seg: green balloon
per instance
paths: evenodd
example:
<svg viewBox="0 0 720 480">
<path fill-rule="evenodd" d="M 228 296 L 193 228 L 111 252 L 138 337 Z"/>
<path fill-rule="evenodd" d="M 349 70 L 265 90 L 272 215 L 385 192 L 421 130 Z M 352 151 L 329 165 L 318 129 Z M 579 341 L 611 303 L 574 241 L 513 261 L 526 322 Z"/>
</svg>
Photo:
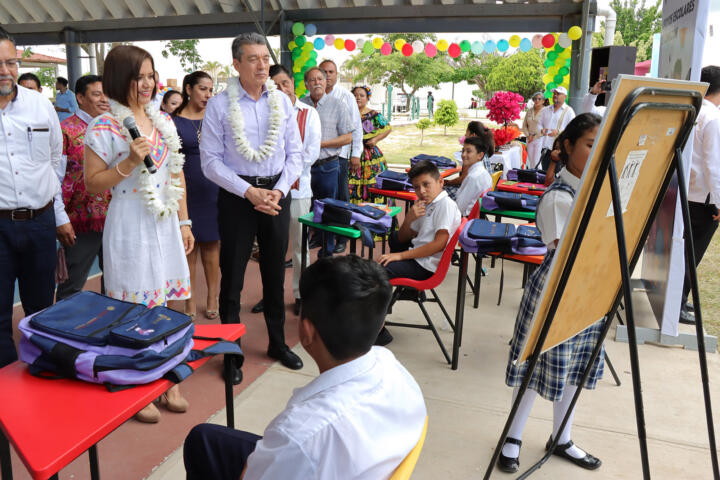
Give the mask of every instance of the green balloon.
<svg viewBox="0 0 720 480">
<path fill-rule="evenodd" d="M 291 55 L 293 60 L 299 58 L 302 53 L 302 50 L 298 47 L 296 47 L 296 48 L 292 50 Z"/>
<path fill-rule="evenodd" d="M 312 58 L 305 64 L 311 67 L 313 67 L 317 66 L 317 60 Z"/>
<path fill-rule="evenodd" d="M 554 65 L 554 62 L 552 60 L 548 59 L 546 59 L 544 63 L 544 65 L 547 69 L 548 68 Z"/>
<path fill-rule="evenodd" d="M 297 23 L 294 23 L 291 30 L 294 35 L 298 36 L 303 34 L 305 30 L 304 24 L 300 22 L 295 22 Z"/>
<path fill-rule="evenodd" d="M 551 52 L 548 52 L 547 57 L 552 63 L 554 63 L 558 56 L 557 52 L 553 51 L 549 51 Z"/>
<path fill-rule="evenodd" d="M 562 47 L 559 43 L 555 45 L 554 50 L 559 53 L 565 50 L 565 47 Z"/>
<path fill-rule="evenodd" d="M 312 43 L 308 41 L 301 47 L 303 51 L 308 53 L 312 51 L 313 51 L 314 47 L 313 43 Z"/>
<path fill-rule="evenodd" d="M 560 74 L 564 76 L 569 74 L 569 69 L 567 66 L 563 66 L 559 71 L 559 75 Z"/>
<path fill-rule="evenodd" d="M 372 54 L 374 52 L 374 48 L 371 41 L 366 41 L 363 46 L 362 49 L 363 53 L 367 54 L 368 55 Z"/>
<path fill-rule="evenodd" d="M 300 82 L 303 81 L 303 74 L 301 73 L 294 73 L 294 75 L 293 76 L 296 82 Z"/>
<path fill-rule="evenodd" d="M 549 89 L 548 88 L 545 92 L 544 97 L 548 99 L 552 98 L 552 91 Z"/>
<path fill-rule="evenodd" d="M 565 65 L 566 67 L 570 67 L 571 65 L 571 58 L 570 60 L 569 58 L 565 60 Z"/>
<path fill-rule="evenodd" d="M 462 52 L 466 52 L 470 51 L 471 47 L 471 42 L 467 40 L 462 40 L 459 45 Z"/>
<path fill-rule="evenodd" d="M 549 90 L 552 94 L 552 90 L 556 88 L 557 86 L 558 85 L 554 82 L 550 82 L 547 86 L 547 90 Z"/>
<path fill-rule="evenodd" d="M 301 69 L 301 73 L 304 74 L 312 67 L 308 65 L 304 65 Z"/>
<path fill-rule="evenodd" d="M 311 59 L 315 59 L 319 56 L 318 55 L 317 51 L 313 50 L 311 51 L 310 52 L 310 57 Z"/>
<path fill-rule="evenodd" d="M 554 83 L 559 84 L 561 84 L 562 83 L 564 79 L 564 75 L 558 74 L 553 77 Z"/>
<path fill-rule="evenodd" d="M 295 42 L 298 47 L 302 47 L 306 44 L 307 40 L 305 36 L 300 35 L 295 38 Z"/>
</svg>

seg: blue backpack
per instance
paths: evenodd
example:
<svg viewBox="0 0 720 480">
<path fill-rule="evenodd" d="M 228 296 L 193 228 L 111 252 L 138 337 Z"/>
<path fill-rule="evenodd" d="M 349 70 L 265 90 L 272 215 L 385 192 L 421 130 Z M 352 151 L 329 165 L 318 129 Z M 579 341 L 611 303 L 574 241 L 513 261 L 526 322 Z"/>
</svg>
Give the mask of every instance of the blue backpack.
<svg viewBox="0 0 720 480">
<path fill-rule="evenodd" d="M 347 227 L 351 226 L 361 231 L 361 238 L 364 245 L 370 247 L 374 247 L 374 234 L 386 236 L 392 224 L 392 218 L 386 211 L 366 205 L 358 205 L 335 199 L 327 198 L 314 201 L 313 210 L 313 222 L 328 225 Z"/>
<path fill-rule="evenodd" d="M 177 383 L 191 374 L 193 369 L 186 362 L 217 354 L 236 354 L 242 364 L 243 354 L 236 342 L 220 341 L 202 351 L 193 349 L 194 324 L 189 316 L 164 307 L 150 308 L 104 296 L 90 291 L 82 291 L 20 321 L 21 337 L 19 347 L 20 359 L 29 364 L 31 374 L 48 377 L 44 372 L 51 372 L 51 378 L 75 378 L 88 382 L 104 384 L 112 391 L 117 385 L 129 386 L 148 383 L 164 377 Z"/>
<path fill-rule="evenodd" d="M 489 211 L 500 209 L 507 210 L 513 210 L 536 211 L 539 200 L 538 196 L 527 194 L 515 193 L 500 191 L 490 191 L 483 198 L 482 207 Z"/>
<path fill-rule="evenodd" d="M 420 154 L 416 156 L 411 158 L 410 161 L 411 166 L 413 166 L 419 162 L 425 160 L 432 162 L 439 169 L 447 169 L 454 168 L 457 166 L 456 162 L 449 158 L 441 156 L 430 155 L 424 154 Z"/>
<path fill-rule="evenodd" d="M 376 176 L 376 187 L 383 190 L 404 191 L 412 191 L 413 188 L 407 173 L 396 172 L 391 170 L 385 170 Z"/>
<path fill-rule="evenodd" d="M 512 240 L 516 232 L 515 225 L 507 223 L 494 222 L 481 219 L 476 219 L 468 222 L 458 238 L 464 250 L 475 253 L 502 252 L 500 253 L 510 252 L 512 245 Z"/>
</svg>

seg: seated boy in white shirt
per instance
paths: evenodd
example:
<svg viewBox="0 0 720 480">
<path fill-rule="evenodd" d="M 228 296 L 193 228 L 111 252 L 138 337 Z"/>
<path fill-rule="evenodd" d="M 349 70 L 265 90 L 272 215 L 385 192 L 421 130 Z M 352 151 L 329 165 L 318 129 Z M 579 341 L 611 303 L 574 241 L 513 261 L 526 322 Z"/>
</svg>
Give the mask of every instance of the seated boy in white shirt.
<svg viewBox="0 0 720 480">
<path fill-rule="evenodd" d="M 408 211 L 399 231 L 392 233 L 389 239 L 389 245 L 391 253 L 380 256 L 378 262 L 384 266 L 390 278 L 409 278 L 417 280 L 425 280 L 435 273 L 449 239 L 460 225 L 461 215 L 457 205 L 443 189 L 443 181 L 436 166 L 429 161 L 423 160 L 410 169 L 408 175 L 418 199 Z M 392 341 L 392 337 L 384 326 L 375 344 L 384 345 Z"/>
<path fill-rule="evenodd" d="M 468 168 L 468 172 L 456 194 L 455 200 L 462 216 L 468 216 L 473 207 L 482 193 L 492 187 L 492 177 L 485 168 L 483 160 L 488 151 L 494 150 L 494 142 L 492 134 L 489 130 L 485 128 L 486 132 L 479 136 L 466 138 L 464 143 L 462 152 L 463 166 Z"/>
<path fill-rule="evenodd" d="M 304 387 L 295 390 L 284 411 L 271 421 L 262 437 L 218 425 L 202 424 L 195 427 L 185 440 L 184 457 L 188 480 L 210 479 L 279 480 L 362 480 L 387 479 L 417 443 L 424 427 L 426 410 L 421 390 L 413 378 L 386 348 L 372 347 L 384 320 L 392 292 L 386 273 L 378 264 L 355 256 L 322 258 L 306 269 L 301 278 L 300 291 L 302 299 L 299 335 L 301 344 L 318 366 L 320 375 Z"/>
</svg>

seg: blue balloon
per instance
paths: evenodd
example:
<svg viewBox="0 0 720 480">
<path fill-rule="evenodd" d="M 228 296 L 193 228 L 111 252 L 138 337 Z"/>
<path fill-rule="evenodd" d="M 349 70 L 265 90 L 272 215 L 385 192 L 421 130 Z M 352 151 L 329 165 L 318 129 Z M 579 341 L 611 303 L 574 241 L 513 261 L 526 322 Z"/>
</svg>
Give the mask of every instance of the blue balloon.
<svg viewBox="0 0 720 480">
<path fill-rule="evenodd" d="M 478 41 L 474 41 L 471 46 L 471 52 L 474 54 L 479 54 L 483 52 L 484 47 L 483 43 Z"/>
<path fill-rule="evenodd" d="M 484 49 L 486 53 L 494 53 L 496 49 L 496 45 L 494 41 L 490 40 L 485 43 Z"/>
<path fill-rule="evenodd" d="M 522 52 L 527 52 L 531 50 L 532 48 L 532 41 L 527 38 L 523 38 L 520 43 L 519 48 Z"/>
<path fill-rule="evenodd" d="M 313 44 L 316 50 L 322 50 L 325 46 L 325 42 L 323 38 L 316 38 L 313 42 Z"/>
<path fill-rule="evenodd" d="M 509 43 L 507 40 L 503 39 L 497 42 L 497 47 L 498 51 L 503 52 L 507 51 L 509 47 Z"/>
<path fill-rule="evenodd" d="M 305 25 L 305 35 L 308 36 L 314 36 L 317 32 L 317 27 L 313 24 L 309 24 Z"/>
</svg>

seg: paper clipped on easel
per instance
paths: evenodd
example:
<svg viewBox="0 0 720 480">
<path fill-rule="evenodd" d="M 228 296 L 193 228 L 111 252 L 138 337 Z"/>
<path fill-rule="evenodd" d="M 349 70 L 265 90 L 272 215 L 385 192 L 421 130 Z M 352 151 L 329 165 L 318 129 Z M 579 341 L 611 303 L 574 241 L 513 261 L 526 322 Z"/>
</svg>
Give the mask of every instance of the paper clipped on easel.
<svg viewBox="0 0 720 480">
<path fill-rule="evenodd" d="M 643 162 L 647 156 L 648 150 L 637 150 L 629 152 L 622 171 L 618 179 L 618 183 L 622 210 L 623 213 L 627 211 L 627 207 L 640 173 Z M 606 217 L 612 217 L 614 213 L 612 202 L 611 202 L 607 212 Z"/>
</svg>

